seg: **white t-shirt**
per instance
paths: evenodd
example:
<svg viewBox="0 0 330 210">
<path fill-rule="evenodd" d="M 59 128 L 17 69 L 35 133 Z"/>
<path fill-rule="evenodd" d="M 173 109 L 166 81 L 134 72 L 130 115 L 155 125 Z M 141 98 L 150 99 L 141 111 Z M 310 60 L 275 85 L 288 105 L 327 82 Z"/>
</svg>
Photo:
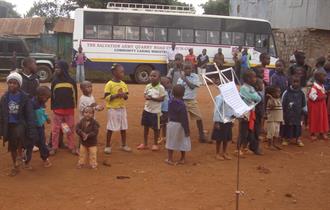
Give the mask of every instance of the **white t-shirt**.
<svg viewBox="0 0 330 210">
<path fill-rule="evenodd" d="M 154 86 L 153 87 L 151 83 L 147 85 L 145 89 L 144 94 L 150 96 L 154 98 L 157 98 L 165 96 L 166 92 L 165 93 L 165 88 L 160 84 Z M 145 103 L 144 110 L 150 113 L 161 113 L 161 106 L 162 102 L 159 102 L 151 100 L 146 100 Z"/>
<path fill-rule="evenodd" d="M 79 100 L 79 119 L 82 119 L 83 117 L 83 110 L 87 107 L 93 104 L 94 103 L 96 103 L 95 98 L 91 95 L 92 96 L 88 96 L 82 95 Z"/>
<path fill-rule="evenodd" d="M 175 59 L 175 55 L 178 53 L 176 49 L 172 50 L 172 48 L 171 48 L 167 50 L 167 62 L 171 61 L 169 60 L 174 61 Z"/>
</svg>

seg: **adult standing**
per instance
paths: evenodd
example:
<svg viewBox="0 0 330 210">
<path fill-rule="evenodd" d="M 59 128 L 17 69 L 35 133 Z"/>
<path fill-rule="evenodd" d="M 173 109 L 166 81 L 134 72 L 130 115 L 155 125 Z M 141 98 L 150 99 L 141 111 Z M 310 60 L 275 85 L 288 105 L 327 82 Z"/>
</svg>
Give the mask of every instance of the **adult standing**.
<svg viewBox="0 0 330 210">
<path fill-rule="evenodd" d="M 218 66 L 218 68 L 222 69 L 225 62 L 223 53 L 222 52 L 222 48 L 218 48 L 218 54 L 217 52 L 214 56 L 213 62 L 217 64 L 216 65 Z"/>
<path fill-rule="evenodd" d="M 202 74 L 205 74 L 206 72 L 207 63 L 209 62 L 209 58 L 207 54 L 207 50 L 205 49 L 203 49 L 202 54 L 200 54 L 197 58 L 197 68 L 200 79 L 201 84 L 204 84 L 203 77 L 202 79 Z"/>
<path fill-rule="evenodd" d="M 172 48 L 168 49 L 166 54 L 167 58 L 167 68 L 168 70 L 174 67 L 175 63 L 175 55 L 178 53 L 176 49 L 176 43 L 174 42 L 172 42 L 171 47 Z"/>
<path fill-rule="evenodd" d="M 86 57 L 84 53 L 83 54 L 83 49 L 81 45 L 80 45 L 78 49 L 78 52 L 76 53 L 74 61 L 75 61 L 76 65 L 76 82 L 80 83 L 84 81 L 85 81 L 85 70 L 84 65 L 86 61 Z"/>
</svg>

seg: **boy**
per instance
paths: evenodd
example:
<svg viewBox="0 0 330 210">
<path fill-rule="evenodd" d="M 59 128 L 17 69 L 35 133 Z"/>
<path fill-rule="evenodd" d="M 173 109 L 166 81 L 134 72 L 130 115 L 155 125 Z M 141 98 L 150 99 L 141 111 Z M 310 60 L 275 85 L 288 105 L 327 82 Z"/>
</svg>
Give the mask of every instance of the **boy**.
<svg viewBox="0 0 330 210">
<path fill-rule="evenodd" d="M 22 78 L 20 74 L 14 72 L 9 75 L 6 80 L 8 85 L 8 90 L 2 97 L 0 101 L 0 137 L 3 137 L 4 142 L 8 142 L 8 150 L 10 151 L 13 163 L 13 167 L 11 171 L 10 176 L 16 176 L 19 170 L 18 156 L 24 146 L 29 145 L 33 145 L 32 140 L 33 139 L 37 138 L 35 126 L 35 118 L 31 102 L 29 98 L 20 88 L 22 85 Z M 29 163 L 26 164 L 27 168 L 31 168 L 30 167 Z"/>
<path fill-rule="evenodd" d="M 150 82 L 146 87 L 144 93 L 145 100 L 145 104 L 141 122 L 142 126 L 144 126 L 144 143 L 140 144 L 136 149 L 141 150 L 148 149 L 148 140 L 149 128 L 152 128 L 154 132 L 154 144 L 151 149 L 154 151 L 158 151 L 159 149 L 158 144 L 158 140 L 160 132 L 160 122 L 161 108 L 161 104 L 164 100 L 165 96 L 165 89 L 160 83 L 160 72 L 154 69 L 150 74 Z"/>
<path fill-rule="evenodd" d="M 37 132 L 39 137 L 35 143 L 35 145 L 39 148 L 40 154 L 41 159 L 44 161 L 44 167 L 48 168 L 52 165 L 48 159 L 49 155 L 49 151 L 46 145 L 45 140 L 45 127 L 44 125 L 46 121 L 49 125 L 51 121 L 45 111 L 45 104 L 49 99 L 51 95 L 51 90 L 46 86 L 41 86 L 37 88 L 37 95 L 32 101 L 34 112 L 36 116 L 36 126 Z"/>
<path fill-rule="evenodd" d="M 100 127 L 97 121 L 94 120 L 94 108 L 92 107 L 86 107 L 83 111 L 83 117 L 77 125 L 76 128 L 76 132 L 79 137 L 80 141 L 80 146 L 79 159 L 77 167 L 81 168 L 86 165 L 86 160 L 89 159 L 89 163 L 92 169 L 97 169 L 97 139 L 99 128 Z"/>
<path fill-rule="evenodd" d="M 79 100 L 79 119 L 82 119 L 83 117 L 83 112 L 86 107 L 92 107 L 97 111 L 101 111 L 105 108 L 101 105 L 97 105 L 94 97 L 92 94 L 92 83 L 89 81 L 84 81 L 80 83 L 80 88 L 83 94 L 82 95 Z"/>
<path fill-rule="evenodd" d="M 122 80 L 125 74 L 123 66 L 119 64 L 115 64 L 111 70 L 112 71 L 113 79 L 108 82 L 105 86 L 104 91 L 105 93 L 106 107 L 108 110 L 107 135 L 107 139 L 106 146 L 103 152 L 110 155 L 112 151 L 111 144 L 111 139 L 113 131 L 120 131 L 122 143 L 120 149 L 126 152 L 131 152 L 131 148 L 127 146 L 126 139 L 126 131 L 128 127 L 127 118 L 127 114 L 125 106 L 125 102 L 128 98 L 128 87 Z"/>
<path fill-rule="evenodd" d="M 261 53 L 259 57 L 260 62 L 263 70 L 263 79 L 266 85 L 266 86 L 270 85 L 270 71 L 266 66 L 270 64 L 270 58 L 269 54 L 265 53 Z"/>
<path fill-rule="evenodd" d="M 206 55 L 207 51 L 206 49 L 203 49 L 201 54 L 197 57 L 197 71 L 199 75 L 200 83 L 203 84 L 204 84 L 204 80 L 203 80 L 201 75 L 205 73 L 206 73 L 207 64 L 209 63 L 209 58 L 207 54 Z"/>
<path fill-rule="evenodd" d="M 182 67 L 183 61 L 183 55 L 178 53 L 178 54 L 175 55 L 175 66 L 169 70 L 168 75 L 167 73 L 167 77 L 171 79 L 172 85 L 172 86 L 176 85 L 178 80 L 181 76 Z"/>
<path fill-rule="evenodd" d="M 168 113 L 169 101 L 172 97 L 172 88 L 171 81 L 166 77 L 161 77 L 161 84 L 165 89 L 166 90 L 165 93 L 166 94 L 164 100 L 161 105 L 161 110 L 162 114 L 160 118 L 160 122 L 161 130 L 162 133 L 160 139 L 158 143 L 160 143 L 166 139 L 166 129 L 168 121 Z"/>
<path fill-rule="evenodd" d="M 198 106 L 198 103 L 196 99 L 197 95 L 197 89 L 200 85 L 200 83 L 198 75 L 194 73 L 192 73 L 192 64 L 189 62 L 185 62 L 184 65 L 184 75 L 181 75 L 181 79 L 180 77 L 177 83 L 178 84 L 184 86 L 185 90 L 184 94 L 183 99 L 186 105 L 188 113 L 189 113 L 191 119 L 196 121 L 199 133 L 199 141 L 202 143 L 207 143 L 207 139 L 206 138 L 204 132 L 203 126 L 202 117 L 200 110 Z"/>
</svg>

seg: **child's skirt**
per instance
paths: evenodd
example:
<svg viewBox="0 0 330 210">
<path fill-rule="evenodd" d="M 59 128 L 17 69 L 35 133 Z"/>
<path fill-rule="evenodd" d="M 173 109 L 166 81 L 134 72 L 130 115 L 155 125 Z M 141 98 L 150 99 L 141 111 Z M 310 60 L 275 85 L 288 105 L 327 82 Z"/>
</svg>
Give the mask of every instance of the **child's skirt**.
<svg viewBox="0 0 330 210">
<path fill-rule="evenodd" d="M 214 126 L 212 133 L 212 140 L 222 142 L 227 142 L 232 140 L 232 130 L 233 124 L 231 123 L 222 123 L 218 122 L 220 126 L 221 127 L 217 128 Z"/>
<path fill-rule="evenodd" d="M 191 149 L 191 144 L 190 137 L 186 137 L 185 134 L 184 130 L 181 124 L 177 122 L 170 121 L 167 125 L 166 140 L 166 149 L 178 151 L 190 151 Z"/>
<path fill-rule="evenodd" d="M 266 122 L 267 134 L 267 139 L 271 139 L 275 137 L 277 138 L 280 137 L 280 127 L 281 123 L 280 122 L 268 121 Z"/>
</svg>

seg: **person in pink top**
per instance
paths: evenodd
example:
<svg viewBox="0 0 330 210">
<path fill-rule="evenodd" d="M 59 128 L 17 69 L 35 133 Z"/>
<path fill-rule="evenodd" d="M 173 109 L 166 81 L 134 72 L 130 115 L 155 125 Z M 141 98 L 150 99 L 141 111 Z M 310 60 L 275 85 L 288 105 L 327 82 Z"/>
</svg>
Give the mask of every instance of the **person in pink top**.
<svg viewBox="0 0 330 210">
<path fill-rule="evenodd" d="M 265 53 L 261 53 L 259 57 L 263 71 L 263 79 L 266 85 L 268 86 L 270 83 L 270 68 L 269 70 L 266 66 L 270 64 L 270 58 L 269 54 Z"/>
<path fill-rule="evenodd" d="M 78 51 L 75 56 L 76 70 L 76 82 L 80 83 L 84 81 L 85 81 L 85 72 L 84 65 L 86 61 L 86 57 L 84 53 L 83 54 L 83 49 L 80 44 Z"/>
</svg>

